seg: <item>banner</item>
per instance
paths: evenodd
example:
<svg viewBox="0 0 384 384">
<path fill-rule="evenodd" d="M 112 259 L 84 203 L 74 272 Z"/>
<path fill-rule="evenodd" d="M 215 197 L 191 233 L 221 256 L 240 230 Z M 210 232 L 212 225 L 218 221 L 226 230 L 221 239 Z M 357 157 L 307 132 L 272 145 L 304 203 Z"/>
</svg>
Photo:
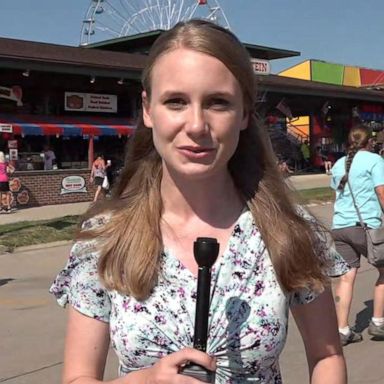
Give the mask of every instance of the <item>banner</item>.
<svg viewBox="0 0 384 384">
<path fill-rule="evenodd" d="M 101 94 L 79 93 L 65 92 L 65 110 L 68 111 L 91 112 L 102 112 L 117 113 L 117 95 Z"/>
<path fill-rule="evenodd" d="M 9 100 L 16 101 L 18 107 L 19 106 L 23 106 L 22 99 L 22 88 L 19 86 L 14 86 L 10 88 L 0 86 L 0 98 L 8 99 Z"/>
<path fill-rule="evenodd" d="M 277 109 L 290 120 L 294 119 L 293 118 L 293 116 L 291 110 L 287 104 L 285 100 L 285 98 L 282 98 L 279 103 L 276 105 L 276 109 Z"/>
</svg>

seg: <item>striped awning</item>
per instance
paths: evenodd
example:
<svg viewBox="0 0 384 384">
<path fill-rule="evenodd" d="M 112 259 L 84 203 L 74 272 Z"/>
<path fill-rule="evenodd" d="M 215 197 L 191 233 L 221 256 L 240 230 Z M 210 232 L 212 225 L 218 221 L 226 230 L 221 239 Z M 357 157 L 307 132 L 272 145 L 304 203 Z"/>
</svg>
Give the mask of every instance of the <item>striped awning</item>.
<svg viewBox="0 0 384 384">
<path fill-rule="evenodd" d="M 12 133 L 23 135 L 40 135 L 77 136 L 91 135 L 96 136 L 111 136 L 132 135 L 135 129 L 135 123 L 130 119 L 113 117 L 109 118 L 104 117 L 64 116 L 21 115 L 16 115 L 0 114 L 0 126 L 3 124 L 12 126 Z"/>
</svg>

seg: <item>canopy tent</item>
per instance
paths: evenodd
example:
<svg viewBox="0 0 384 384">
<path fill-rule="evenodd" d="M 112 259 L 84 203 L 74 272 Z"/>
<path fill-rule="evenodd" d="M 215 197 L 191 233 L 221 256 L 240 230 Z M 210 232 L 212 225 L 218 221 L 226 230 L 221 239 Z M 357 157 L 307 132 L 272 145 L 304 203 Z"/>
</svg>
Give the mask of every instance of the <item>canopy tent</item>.
<svg viewBox="0 0 384 384">
<path fill-rule="evenodd" d="M 113 136 L 130 135 L 134 133 L 135 125 L 132 119 L 122 118 L 115 118 L 75 116 L 52 116 L 30 115 L 12 115 L 0 114 L 0 127 L 2 124 L 11 126 L 11 133 L 22 135 L 44 135 L 71 136 L 81 136 L 85 135 L 100 136 L 108 135 Z"/>
</svg>

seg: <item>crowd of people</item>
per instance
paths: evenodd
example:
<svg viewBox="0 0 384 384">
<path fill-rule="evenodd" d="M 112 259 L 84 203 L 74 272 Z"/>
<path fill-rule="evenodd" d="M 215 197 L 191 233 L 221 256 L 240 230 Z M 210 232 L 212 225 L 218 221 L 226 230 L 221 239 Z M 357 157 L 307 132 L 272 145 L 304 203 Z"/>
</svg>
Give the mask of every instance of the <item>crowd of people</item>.
<svg viewBox="0 0 384 384">
<path fill-rule="evenodd" d="M 348 326 L 347 318 L 354 278 L 365 245 L 354 237 L 359 230 L 350 208 L 348 221 L 342 213 L 348 206 L 348 182 L 352 184 L 363 211 L 374 209 L 377 214 L 368 225 L 380 225 L 379 213 L 384 177 L 381 158 L 369 156 L 363 129 L 350 132 L 350 148 L 345 159 L 341 159 L 332 167 L 332 186 L 337 192 L 332 234 L 338 252 L 333 251 L 327 241 L 326 231 L 318 221 L 293 200 L 282 175 L 292 173 L 287 163 L 277 161 L 265 130 L 258 119 L 255 109 L 255 78 L 248 53 L 234 34 L 208 21 L 192 20 L 177 25 L 160 36 L 151 48 L 142 79 L 142 113 L 135 134 L 128 147 L 126 162 L 110 198 L 93 205 L 85 217 L 65 267 L 57 276 L 50 290 L 62 306 L 69 305 L 63 376 L 63 383 L 92 384 L 101 383 L 110 342 L 119 358 L 119 376 L 113 384 L 203 383 L 198 380 L 181 374 L 186 363 L 191 362 L 216 373 L 215 384 L 257 382 L 267 384 L 283 383 L 278 360 L 287 336 L 288 312 L 292 313 L 304 342 L 311 383 L 346 384 L 347 376 L 342 346 L 358 340 L 359 336 Z M 207 351 L 192 349 L 197 287 L 198 266 L 193 254 L 193 244 L 197 237 L 216 238 L 219 244 L 219 256 L 212 269 L 212 274 Z M 375 307 L 370 329 L 372 335 L 378 336 L 383 327 L 383 274 L 379 269 L 380 276 L 375 289 Z M 91 178 L 101 189 L 108 165 L 100 155 L 92 168 Z M 377 166 L 377 175 L 373 176 L 354 157 L 365 157 L 372 167 Z M 340 277 L 334 303 L 331 286 L 331 277 Z M 371 191 L 365 191 L 356 180 L 364 174 Z M 366 199 L 371 205 L 364 207 Z"/>
</svg>

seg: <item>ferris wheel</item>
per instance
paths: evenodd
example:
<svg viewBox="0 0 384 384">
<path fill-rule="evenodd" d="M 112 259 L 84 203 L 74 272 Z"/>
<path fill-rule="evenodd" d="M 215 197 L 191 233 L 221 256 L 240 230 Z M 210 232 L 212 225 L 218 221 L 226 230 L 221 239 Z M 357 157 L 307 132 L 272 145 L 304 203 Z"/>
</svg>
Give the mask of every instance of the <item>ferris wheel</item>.
<svg viewBox="0 0 384 384">
<path fill-rule="evenodd" d="M 203 18 L 214 22 L 226 28 L 230 28 L 228 20 L 222 8 L 217 0 L 91 0 L 81 29 L 80 45 L 87 45 L 94 42 L 147 32 L 160 29 L 166 30 L 170 28 L 180 21 L 184 21 L 194 18 Z"/>
</svg>

